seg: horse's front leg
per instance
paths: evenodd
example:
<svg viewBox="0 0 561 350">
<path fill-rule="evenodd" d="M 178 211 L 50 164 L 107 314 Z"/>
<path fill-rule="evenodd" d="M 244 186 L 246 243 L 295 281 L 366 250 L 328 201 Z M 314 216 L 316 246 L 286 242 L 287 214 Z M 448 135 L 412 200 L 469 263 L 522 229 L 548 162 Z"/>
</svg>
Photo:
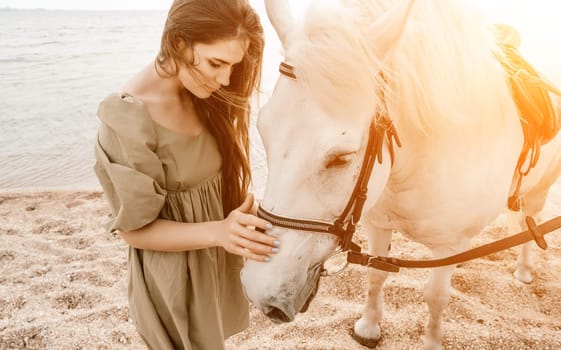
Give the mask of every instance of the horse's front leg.
<svg viewBox="0 0 561 350">
<path fill-rule="evenodd" d="M 381 337 L 380 323 L 383 317 L 383 285 L 389 273 L 384 271 L 370 268 L 368 272 L 368 289 L 366 303 L 362 316 L 354 325 L 354 333 L 353 337 L 361 344 L 368 347 L 375 347 Z M 387 256 L 389 252 L 392 233 L 393 230 L 376 228 L 371 220 L 364 220 L 362 225 L 368 235 L 369 247 L 368 251 L 370 255 L 377 256 Z"/>
<path fill-rule="evenodd" d="M 437 268 L 432 271 L 431 277 L 426 285 L 424 291 L 424 299 L 427 304 L 429 313 L 429 318 L 425 328 L 424 343 L 426 350 L 438 350 L 442 349 L 442 315 L 448 304 L 451 293 L 451 278 L 456 268 L 456 264 Z M 466 238 L 461 240 L 458 244 L 445 248 L 432 250 L 435 258 L 441 258 L 453 255 L 468 249 L 470 245 L 470 240 Z"/>
<path fill-rule="evenodd" d="M 432 275 L 424 290 L 424 299 L 427 304 L 429 313 L 429 318 L 425 329 L 424 344 L 426 350 L 440 350 L 442 339 L 442 328 L 441 324 L 443 311 L 447 307 L 451 293 L 451 277 L 455 270 L 455 265 L 437 268 L 432 271 Z"/>
</svg>

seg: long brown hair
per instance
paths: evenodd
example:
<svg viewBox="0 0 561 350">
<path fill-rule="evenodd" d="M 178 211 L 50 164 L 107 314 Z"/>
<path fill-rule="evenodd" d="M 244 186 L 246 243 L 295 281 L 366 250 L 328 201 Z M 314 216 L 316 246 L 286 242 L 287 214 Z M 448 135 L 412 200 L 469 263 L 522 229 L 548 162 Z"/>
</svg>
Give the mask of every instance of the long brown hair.
<svg viewBox="0 0 561 350">
<path fill-rule="evenodd" d="M 192 47 L 195 42 L 209 44 L 221 40 L 239 38 L 248 40 L 249 46 L 241 62 L 235 65 L 230 78 L 230 84 L 222 88 L 206 99 L 200 99 L 192 96 L 195 109 L 202 121 L 216 140 L 222 159 L 222 174 L 223 178 L 222 193 L 223 207 L 225 216 L 242 203 L 245 198 L 251 179 L 249 160 L 249 136 L 250 98 L 253 92 L 259 88 L 264 42 L 263 30 L 258 16 L 246 0 L 175 0 L 170 8 L 162 36 L 160 51 L 156 60 L 156 66 L 170 76 L 177 74 L 177 67 L 183 64 L 192 65 L 194 62 L 185 62 L 183 47 Z"/>
</svg>

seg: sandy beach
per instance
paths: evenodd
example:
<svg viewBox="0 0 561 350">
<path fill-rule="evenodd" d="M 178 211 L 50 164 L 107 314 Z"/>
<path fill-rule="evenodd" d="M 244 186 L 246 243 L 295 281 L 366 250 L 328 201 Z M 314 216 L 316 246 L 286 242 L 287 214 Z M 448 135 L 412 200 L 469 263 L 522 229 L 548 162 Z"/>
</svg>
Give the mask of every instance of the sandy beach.
<svg viewBox="0 0 561 350">
<path fill-rule="evenodd" d="M 101 192 L 95 191 L 5 191 L 0 194 L 0 349 L 145 349 L 128 315 L 126 292 L 126 245 L 118 235 L 106 233 L 102 227 L 109 210 Z M 561 349 L 561 231 L 547 235 L 548 251 L 534 250 L 534 282 L 526 285 L 512 278 L 518 249 L 512 249 L 462 264 L 452 278 L 453 293 L 443 321 L 445 349 Z M 341 274 L 321 280 L 319 294 L 305 314 L 301 314 L 291 324 L 275 325 L 256 310 L 251 310 L 251 325 L 246 331 L 227 340 L 227 349 L 365 349 L 351 338 L 350 329 L 362 310 L 365 297 L 366 268 L 351 266 Z M 377 349 L 420 349 L 427 312 L 421 291 L 431 271 L 405 269 L 388 277 L 385 292 L 385 318 L 383 322 L 383 337 Z M 396 234 L 392 247 L 394 257 L 425 258 L 428 250 Z M 473 244 L 482 244 L 507 235 L 504 216 L 499 216 Z M 554 186 L 544 214 L 544 220 L 561 214 L 561 183 Z M 360 232 L 357 239 L 365 247 L 365 243 Z"/>
</svg>

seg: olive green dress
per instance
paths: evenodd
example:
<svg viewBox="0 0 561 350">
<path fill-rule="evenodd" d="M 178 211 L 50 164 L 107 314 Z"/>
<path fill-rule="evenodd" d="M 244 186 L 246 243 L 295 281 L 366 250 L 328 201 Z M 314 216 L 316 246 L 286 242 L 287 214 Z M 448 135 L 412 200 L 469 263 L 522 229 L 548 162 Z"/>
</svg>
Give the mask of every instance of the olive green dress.
<svg viewBox="0 0 561 350">
<path fill-rule="evenodd" d="M 188 136 L 177 133 L 154 122 L 141 101 L 127 94 L 112 94 L 99 104 L 98 115 L 101 121 L 95 151 L 96 161 L 95 170 L 112 210 L 112 215 L 109 225 L 109 230 L 131 231 L 142 227 L 158 218 L 184 222 L 200 222 L 223 219 L 221 199 L 221 158 L 214 139 L 207 130 L 196 136 Z M 175 253 L 144 250 L 129 247 L 129 280 L 128 292 L 131 316 L 140 334 L 150 349 L 189 349 L 218 350 L 224 348 L 223 339 L 248 327 L 249 306 L 243 295 L 239 273 L 243 263 L 242 258 L 216 247 Z"/>
</svg>

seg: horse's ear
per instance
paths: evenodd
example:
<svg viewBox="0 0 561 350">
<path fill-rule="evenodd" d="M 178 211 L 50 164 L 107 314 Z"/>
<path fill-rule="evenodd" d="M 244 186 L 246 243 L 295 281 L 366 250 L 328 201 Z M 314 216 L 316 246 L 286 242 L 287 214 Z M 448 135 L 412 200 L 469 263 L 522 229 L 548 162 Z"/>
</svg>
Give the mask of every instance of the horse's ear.
<svg viewBox="0 0 561 350">
<path fill-rule="evenodd" d="M 289 31 L 293 24 L 293 20 L 290 7 L 290 2 L 286 0 L 266 0 L 265 4 L 268 17 L 272 25 L 276 31 L 282 45 L 286 50 L 286 42 Z"/>
<path fill-rule="evenodd" d="M 369 32 L 372 42 L 377 51 L 378 56 L 382 58 L 389 52 L 401 36 L 408 20 L 415 0 L 401 0 L 399 3 L 385 13 L 369 27 Z"/>
</svg>

